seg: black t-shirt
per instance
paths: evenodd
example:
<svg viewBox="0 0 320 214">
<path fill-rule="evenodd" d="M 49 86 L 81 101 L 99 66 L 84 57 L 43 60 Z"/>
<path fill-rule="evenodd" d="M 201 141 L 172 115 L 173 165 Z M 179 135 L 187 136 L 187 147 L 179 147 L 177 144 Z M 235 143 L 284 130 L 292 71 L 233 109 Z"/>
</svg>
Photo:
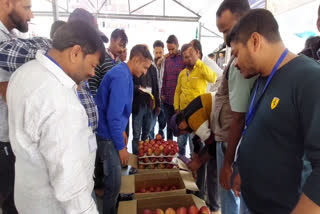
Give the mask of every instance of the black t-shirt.
<svg viewBox="0 0 320 214">
<path fill-rule="evenodd" d="M 290 213 L 295 207 L 300 197 L 299 189 L 303 164 L 302 159 L 304 152 L 313 167 L 313 172 L 306 182 L 303 191 L 311 200 L 320 205 L 320 64 L 313 60 L 304 56 L 299 56 L 292 60 L 281 68 L 276 73 L 262 98 L 259 106 L 242 140 L 239 152 L 239 168 L 242 181 L 241 191 L 248 207 L 253 213 L 283 214 Z M 257 95 L 255 101 L 257 101 L 267 81 L 267 77 L 261 79 Z"/>
</svg>

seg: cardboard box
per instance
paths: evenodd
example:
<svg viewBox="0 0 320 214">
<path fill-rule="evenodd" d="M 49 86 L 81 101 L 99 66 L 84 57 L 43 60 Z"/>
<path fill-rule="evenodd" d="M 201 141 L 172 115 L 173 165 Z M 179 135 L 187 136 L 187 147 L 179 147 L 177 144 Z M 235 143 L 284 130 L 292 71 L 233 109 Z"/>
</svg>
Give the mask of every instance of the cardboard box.
<svg viewBox="0 0 320 214">
<path fill-rule="evenodd" d="M 140 174 L 125 176 L 121 176 L 121 186 L 120 193 L 131 194 L 129 193 L 134 193 L 136 199 L 155 197 L 177 195 L 186 194 L 186 190 L 199 191 L 199 190 L 192 175 L 192 173 L 184 171 L 166 171 L 164 172 L 157 172 L 145 174 Z M 143 193 L 135 193 L 142 188 L 161 186 L 164 185 L 171 186 L 175 185 L 177 189 L 168 191 L 157 192 Z"/>
<path fill-rule="evenodd" d="M 164 197 L 160 197 L 144 199 L 128 201 L 124 201 L 119 203 L 118 214 L 143 214 L 144 209 L 149 209 L 153 211 L 154 211 L 159 208 L 163 210 L 164 211 L 164 213 L 167 208 L 179 209 L 178 208 L 183 206 L 187 208 L 187 209 L 192 205 L 196 205 L 199 210 L 202 206 L 206 206 L 205 202 L 199 198 L 191 194 L 188 194 L 184 195 L 180 195 Z"/>
<path fill-rule="evenodd" d="M 177 162 L 178 168 L 168 169 L 138 169 L 138 157 L 136 155 L 130 154 L 129 153 L 129 158 L 128 165 L 133 167 L 137 169 L 138 171 L 138 173 L 162 172 L 167 171 L 177 171 L 182 170 L 189 171 L 189 170 L 186 164 L 178 158 L 177 157 Z"/>
</svg>

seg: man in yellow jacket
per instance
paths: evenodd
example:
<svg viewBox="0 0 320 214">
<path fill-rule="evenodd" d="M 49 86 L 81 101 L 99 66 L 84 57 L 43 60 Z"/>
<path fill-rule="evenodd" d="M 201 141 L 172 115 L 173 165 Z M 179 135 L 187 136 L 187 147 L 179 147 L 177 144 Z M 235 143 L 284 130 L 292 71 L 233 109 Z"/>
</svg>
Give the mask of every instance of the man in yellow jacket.
<svg viewBox="0 0 320 214">
<path fill-rule="evenodd" d="M 186 68 L 180 72 L 175 92 L 174 101 L 174 107 L 176 112 L 183 110 L 187 107 L 190 102 L 200 95 L 206 93 L 207 86 L 207 82 L 214 83 L 217 78 L 217 74 L 213 71 L 199 59 L 197 52 L 191 44 L 186 44 L 182 47 L 181 51 Z M 178 137 L 179 153 L 181 155 L 185 155 L 186 151 L 186 147 L 187 139 L 189 135 L 185 134 Z M 190 151 L 191 152 L 193 151 L 192 144 L 189 139 Z"/>
</svg>

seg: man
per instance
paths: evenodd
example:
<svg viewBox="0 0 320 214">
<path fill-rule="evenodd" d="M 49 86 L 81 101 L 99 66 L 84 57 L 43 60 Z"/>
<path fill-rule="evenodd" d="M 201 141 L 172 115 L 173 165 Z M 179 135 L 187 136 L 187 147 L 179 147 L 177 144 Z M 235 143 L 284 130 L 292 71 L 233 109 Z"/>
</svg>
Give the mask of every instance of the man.
<svg viewBox="0 0 320 214">
<path fill-rule="evenodd" d="M 133 75 L 139 77 L 146 73 L 152 62 L 152 56 L 145 45 L 136 45 L 131 49 L 129 60 L 127 63 L 121 63 L 113 68 L 106 74 L 101 83 L 96 98 L 96 102 L 98 107 L 99 117 L 99 123 L 97 132 L 99 156 L 103 162 L 104 172 L 104 189 L 103 212 L 106 214 L 114 214 L 117 212 L 116 205 L 118 196 L 120 191 L 121 179 L 121 165 L 127 165 L 129 157 L 129 154 L 126 147 L 128 139 L 126 137 L 125 130 L 132 110 L 133 90 Z"/>
<path fill-rule="evenodd" d="M 209 53 L 211 54 L 208 54 L 208 56 L 211 60 L 215 61 L 215 55 L 213 53 Z"/>
<path fill-rule="evenodd" d="M 200 95 L 205 93 L 207 88 L 207 82 L 212 83 L 216 81 L 216 73 L 214 72 L 207 66 L 201 61 L 197 55 L 196 51 L 191 44 L 186 44 L 182 46 L 181 52 L 183 56 L 183 61 L 186 66 L 186 68 L 181 71 L 179 75 L 174 97 L 174 108 L 176 112 L 178 112 L 185 109 L 190 102 L 196 97 Z M 181 155 L 185 155 L 186 151 L 185 147 L 187 143 L 188 134 L 186 134 L 178 137 L 179 153 Z M 192 151 L 191 142 L 190 144 L 190 151 Z"/>
<path fill-rule="evenodd" d="M 224 54 L 222 51 L 221 53 L 220 51 L 219 56 L 217 60 L 217 63 L 222 70 L 224 68 L 225 60 Z"/>
<path fill-rule="evenodd" d="M 51 27 L 50 32 L 50 39 L 53 39 L 55 32 L 62 26 L 67 22 L 60 20 L 58 20 L 54 22 Z"/>
<path fill-rule="evenodd" d="M 128 40 L 127 36 L 124 30 L 122 29 L 115 29 L 111 34 L 111 38 L 109 47 L 107 49 L 106 54 L 106 58 L 104 62 L 96 68 L 95 75 L 94 77 L 89 79 L 89 85 L 93 96 L 95 97 L 98 89 L 102 80 L 107 72 L 113 68 L 115 66 L 121 62 L 119 58 L 121 54 L 125 51 Z"/>
<path fill-rule="evenodd" d="M 164 44 L 161 40 L 156 40 L 153 45 L 154 59 L 153 65 L 156 67 L 157 71 L 157 76 L 159 91 L 161 91 L 164 68 L 164 59 L 163 61 L 164 55 Z M 166 120 L 164 112 L 163 106 L 161 103 L 160 107 L 160 111 L 158 115 L 156 111 L 155 111 L 153 115 L 153 119 L 152 121 L 150 134 L 150 138 L 153 139 L 155 138 L 154 129 L 158 118 L 158 125 L 159 123 L 158 129 L 159 127 L 158 132 L 162 137 L 164 140 L 164 136 L 163 129 L 165 128 L 166 124 Z"/>
<path fill-rule="evenodd" d="M 194 145 L 193 155 L 193 159 L 191 163 L 187 166 L 194 172 L 197 171 L 198 175 L 197 180 L 198 187 L 199 185 L 199 179 L 205 178 L 205 164 L 209 159 L 214 160 L 216 153 L 216 146 L 214 140 L 214 135 L 212 132 L 212 124 L 211 122 L 213 119 L 212 109 L 214 101 L 214 94 L 209 93 L 198 96 L 194 99 L 185 109 L 176 114 L 171 118 L 170 127 L 174 132 L 174 136 L 179 136 L 188 133 L 192 133 L 195 135 L 192 140 Z M 210 209 L 215 212 L 219 210 L 217 186 L 217 173 L 215 165 L 216 161 L 209 161 L 207 175 L 209 175 L 207 179 L 209 201 Z M 204 181 L 201 182 L 203 183 L 199 188 L 202 192 L 200 197 L 204 197 Z M 204 171 L 201 175 L 199 171 Z M 202 145 L 204 141 L 205 142 L 205 146 Z M 198 161 L 193 161 L 196 159 Z"/>
<path fill-rule="evenodd" d="M 277 22 L 269 11 L 262 9 L 256 9 L 247 13 L 235 26 L 228 37 L 227 42 L 232 48 L 232 52 L 237 59 L 236 64 L 245 78 L 249 78 L 260 75 L 252 93 L 251 104 L 246 119 L 246 127 L 242 135 L 238 152 L 235 157 L 239 165 L 239 170 L 242 181 L 241 192 L 249 209 L 255 213 L 320 213 L 319 159 L 320 155 L 319 133 L 318 129 L 320 122 L 319 112 L 320 106 L 319 100 L 314 98 L 319 97 L 320 66 L 317 62 L 303 55 L 298 56 L 288 51 L 282 41 Z M 303 193 L 299 192 L 300 182 L 303 163 L 302 159 L 305 153 L 312 166 L 312 171 L 303 188 Z"/>
<path fill-rule="evenodd" d="M 119 58 L 121 62 L 125 62 L 127 59 L 127 49 L 126 47 L 123 51 L 122 53 L 121 51 L 121 55 L 120 53 Z"/>
<path fill-rule="evenodd" d="M 0 159 L 0 206 L 3 210 L 4 213 L 17 213 L 14 205 L 13 196 L 14 174 L 14 165 L 15 159 L 9 141 L 8 116 L 8 111 L 6 101 L 6 93 L 8 82 L 10 78 L 10 74 L 4 70 L 0 69 L 0 152 L 1 150 Z M 28 23 L 33 16 L 31 9 L 31 0 L 0 0 L 0 41 L 8 40 L 16 36 L 11 32 L 14 28 L 21 32 L 28 32 Z"/>
<path fill-rule="evenodd" d="M 160 115 L 160 100 L 158 82 L 157 75 L 157 71 L 156 67 L 152 64 L 148 69 L 146 75 L 142 75 L 141 77 L 133 76 L 134 88 L 134 95 L 132 107 L 132 119 L 133 137 L 132 144 L 133 154 L 138 155 L 138 143 L 140 140 L 145 141 L 149 136 L 151 129 L 152 121 L 155 115 Z"/>
<path fill-rule="evenodd" d="M 104 57 L 103 44 L 96 30 L 84 22 L 75 21 L 66 24 L 59 29 L 53 40 L 53 47 L 45 54 L 38 52 L 35 59 L 29 62 L 18 69 L 11 78 L 8 88 L 8 99 L 10 138 L 16 158 L 15 168 L 16 172 L 15 183 L 15 202 L 19 213 L 98 213 L 92 197 L 95 154 L 97 146 L 93 132 L 88 122 L 88 118 L 83 107 L 80 103 L 76 90 L 76 85 L 94 75 L 94 68 Z"/>
<path fill-rule="evenodd" d="M 214 116 L 214 127 L 215 139 L 217 142 L 217 158 L 218 176 L 220 173 L 220 182 L 219 189 L 221 200 L 221 208 L 222 214 L 236 214 L 245 212 L 245 204 L 236 197 L 235 193 L 231 190 L 232 184 L 237 182 L 233 179 L 237 171 L 233 169 L 233 165 L 234 151 L 239 140 L 244 126 L 245 116 L 249 106 L 250 92 L 254 83 L 255 78 L 248 80 L 244 79 L 240 74 L 239 70 L 235 66 L 235 59 L 231 58 L 226 67 L 221 78 L 221 83 L 216 93 L 215 99 Z M 249 4 L 247 0 L 236 1 L 232 0 L 222 1 L 216 13 L 217 26 L 220 32 L 222 32 L 225 40 L 232 28 L 238 21 L 250 8 Z"/>
<path fill-rule="evenodd" d="M 172 140 L 173 137 L 171 129 L 169 127 L 171 117 L 175 114 L 173 105 L 174 101 L 174 96 L 178 78 L 179 74 L 185 67 L 182 56 L 178 49 L 179 47 L 178 39 L 174 35 L 170 35 L 167 40 L 167 47 L 169 55 L 165 60 L 164 71 L 161 92 L 161 100 L 163 104 L 166 119 L 167 123 L 167 138 Z"/>
</svg>

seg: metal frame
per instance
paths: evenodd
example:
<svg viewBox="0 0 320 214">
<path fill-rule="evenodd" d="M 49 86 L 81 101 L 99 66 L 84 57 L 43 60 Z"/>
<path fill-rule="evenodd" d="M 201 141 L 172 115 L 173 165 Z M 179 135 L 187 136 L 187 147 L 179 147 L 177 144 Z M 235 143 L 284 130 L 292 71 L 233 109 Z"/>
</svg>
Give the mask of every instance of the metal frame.
<svg viewBox="0 0 320 214">
<path fill-rule="evenodd" d="M 101 9 L 107 4 L 108 0 L 106 0 L 99 6 L 97 1 L 96 7 L 92 1 L 93 0 L 87 0 L 91 6 L 95 11 L 96 18 L 122 19 L 143 20 L 166 21 L 192 22 L 197 22 L 200 20 L 201 16 L 197 13 L 188 7 L 176 0 L 163 0 L 163 16 L 157 15 L 151 15 L 153 14 L 148 15 L 134 14 L 138 11 L 155 2 L 160 0 L 151 0 L 148 2 L 135 9 L 131 10 L 131 0 L 128 0 L 128 14 L 100 13 Z M 174 2 L 180 6 L 194 15 L 195 16 L 167 16 L 166 11 L 165 4 L 166 6 L 166 1 L 170 1 Z M 56 7 L 64 11 L 60 11 L 57 17 L 53 16 L 56 21 L 60 15 L 64 17 L 70 15 L 69 6 L 69 0 L 67 0 L 67 8 L 62 7 L 57 4 L 58 0 L 46 0 Z M 52 15 L 53 11 L 34 11 L 33 14 L 40 16 L 48 16 Z"/>
</svg>

